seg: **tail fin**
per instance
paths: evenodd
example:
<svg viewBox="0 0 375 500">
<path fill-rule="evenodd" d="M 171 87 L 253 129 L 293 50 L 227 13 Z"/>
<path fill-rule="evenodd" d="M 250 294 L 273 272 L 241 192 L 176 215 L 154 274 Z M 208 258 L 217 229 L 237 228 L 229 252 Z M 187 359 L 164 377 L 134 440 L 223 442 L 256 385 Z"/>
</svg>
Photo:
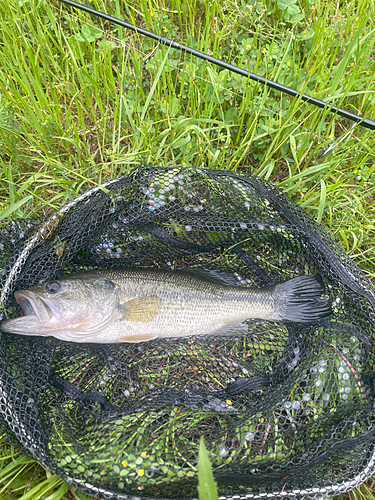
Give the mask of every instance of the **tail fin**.
<svg viewBox="0 0 375 500">
<path fill-rule="evenodd" d="M 275 286 L 274 292 L 276 300 L 280 305 L 279 313 L 281 321 L 306 322 L 313 322 L 331 315 L 332 313 L 331 305 L 327 299 L 322 297 L 325 291 L 321 277 L 318 275 L 303 275 L 295 278 Z"/>
</svg>

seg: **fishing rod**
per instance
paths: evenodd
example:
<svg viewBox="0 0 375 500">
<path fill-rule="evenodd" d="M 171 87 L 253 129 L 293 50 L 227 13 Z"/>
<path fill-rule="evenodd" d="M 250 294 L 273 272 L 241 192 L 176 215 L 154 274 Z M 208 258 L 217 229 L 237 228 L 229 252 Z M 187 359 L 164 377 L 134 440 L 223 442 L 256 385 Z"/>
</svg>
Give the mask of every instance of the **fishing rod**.
<svg viewBox="0 0 375 500">
<path fill-rule="evenodd" d="M 91 14 L 152 39 L 159 43 L 192 55 L 235 73 L 239 74 L 249 79 L 294 97 L 298 97 L 303 101 L 352 121 L 361 126 L 371 130 L 375 130 L 375 121 L 360 116 L 345 110 L 329 104 L 323 101 L 285 86 L 276 82 L 272 81 L 214 57 L 186 46 L 180 43 L 131 24 L 89 7 L 70 0 L 58 0 L 58 1 Z"/>
</svg>

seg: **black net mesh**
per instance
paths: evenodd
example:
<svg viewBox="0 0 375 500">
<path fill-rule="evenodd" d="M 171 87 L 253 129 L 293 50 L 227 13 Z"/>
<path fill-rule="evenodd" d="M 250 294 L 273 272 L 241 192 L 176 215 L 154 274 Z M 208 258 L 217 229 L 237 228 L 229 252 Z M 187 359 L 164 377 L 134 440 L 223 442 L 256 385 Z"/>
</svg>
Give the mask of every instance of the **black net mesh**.
<svg viewBox="0 0 375 500">
<path fill-rule="evenodd" d="M 332 302 L 333 316 L 314 324 L 249 321 L 247 331 L 233 331 L 229 334 L 153 340 L 136 344 L 77 344 L 54 339 L 2 333 L 0 339 L 0 422 L 13 442 L 72 485 L 98 498 L 193 498 L 197 496 L 197 459 L 200 437 L 204 436 L 221 498 L 319 498 L 350 490 L 364 481 L 375 471 L 374 358 L 374 290 L 363 274 L 324 230 L 277 188 L 259 178 L 222 171 L 141 166 L 131 174 L 85 193 L 49 218 L 14 221 L 2 230 L 0 237 L 3 319 L 22 315 L 12 293 L 70 273 L 93 268 L 153 267 L 158 268 L 198 267 L 231 272 L 242 286 L 262 287 L 304 274 L 319 273 Z"/>
</svg>

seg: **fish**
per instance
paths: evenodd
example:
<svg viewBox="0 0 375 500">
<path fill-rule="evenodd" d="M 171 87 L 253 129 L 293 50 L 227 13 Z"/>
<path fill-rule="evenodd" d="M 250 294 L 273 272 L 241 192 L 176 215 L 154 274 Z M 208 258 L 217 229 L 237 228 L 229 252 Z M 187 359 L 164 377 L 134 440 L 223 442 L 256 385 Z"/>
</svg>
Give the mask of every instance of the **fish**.
<svg viewBox="0 0 375 500">
<path fill-rule="evenodd" d="M 251 319 L 265 320 L 271 322 L 316 322 L 332 314 L 330 302 L 326 296 L 323 281 L 319 275 L 302 275 L 274 285 L 261 288 L 241 286 L 234 275 L 216 270 L 197 269 L 163 270 L 152 268 L 129 268 L 110 270 L 97 269 L 77 273 L 24 290 L 15 292 L 14 297 L 25 315 L 1 322 L 1 331 L 25 335 L 52 336 L 61 340 L 82 343 L 137 343 L 159 338 L 219 334 L 233 327 L 244 325 L 244 321 Z"/>
</svg>

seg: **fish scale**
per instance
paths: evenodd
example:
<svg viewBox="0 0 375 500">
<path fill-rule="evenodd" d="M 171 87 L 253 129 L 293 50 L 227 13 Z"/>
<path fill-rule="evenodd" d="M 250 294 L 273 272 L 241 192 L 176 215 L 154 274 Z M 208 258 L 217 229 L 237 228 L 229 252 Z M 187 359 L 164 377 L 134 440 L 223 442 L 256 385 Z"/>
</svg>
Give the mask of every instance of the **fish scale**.
<svg viewBox="0 0 375 500">
<path fill-rule="evenodd" d="M 318 276 L 311 275 L 301 276 L 282 283 L 263 288 L 251 288 L 239 286 L 234 276 L 219 271 L 191 269 L 174 271 L 145 268 L 116 270 L 95 270 L 71 275 L 62 279 L 36 286 L 26 291 L 17 291 L 14 296 L 24 312 L 24 316 L 2 322 L 2 331 L 27 335 L 53 336 L 60 339 L 76 342 L 110 343 L 129 342 L 138 342 L 167 337 L 183 337 L 195 335 L 218 334 L 232 327 L 240 327 L 246 319 L 261 319 L 271 321 L 291 321 L 308 322 L 317 321 L 331 314 L 331 306 L 324 296 L 324 285 Z"/>
<path fill-rule="evenodd" d="M 149 269 L 151 270 L 127 270 L 114 273 L 113 271 L 101 271 L 100 274 L 108 278 L 120 287 L 120 301 L 126 309 L 126 304 L 136 298 L 145 296 L 155 296 L 161 298 L 161 307 L 159 312 L 151 322 L 140 324 L 136 322 L 119 322 L 112 326 L 117 329 L 123 327 L 130 337 L 132 333 L 139 334 L 141 330 L 144 335 L 154 336 L 157 331 L 157 337 L 166 337 L 196 335 L 202 335 L 216 332 L 233 324 L 237 324 L 254 315 L 258 315 L 261 309 L 264 319 L 274 311 L 274 299 L 272 294 L 253 290 L 249 297 L 249 289 L 212 283 L 196 277 L 188 272 L 171 272 Z"/>
</svg>

